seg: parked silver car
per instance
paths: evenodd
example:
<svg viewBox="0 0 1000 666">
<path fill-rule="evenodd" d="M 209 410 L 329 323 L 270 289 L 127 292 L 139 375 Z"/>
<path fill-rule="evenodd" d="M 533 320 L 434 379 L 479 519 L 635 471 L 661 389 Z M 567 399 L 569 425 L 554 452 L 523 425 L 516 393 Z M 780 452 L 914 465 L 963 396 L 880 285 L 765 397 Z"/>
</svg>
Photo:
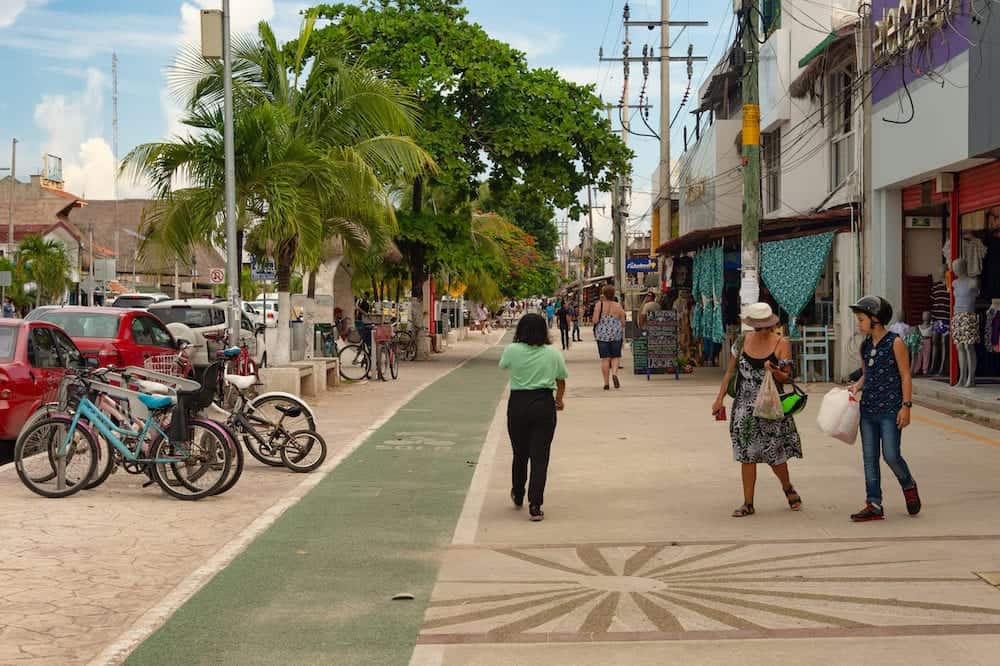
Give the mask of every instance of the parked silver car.
<svg viewBox="0 0 1000 666">
<path fill-rule="evenodd" d="M 164 301 L 149 306 L 148 311 L 158 317 L 178 340 L 185 340 L 191 343 L 188 353 L 194 365 L 199 368 L 207 366 L 214 361 L 214 354 L 225 346 L 225 339 L 228 328 L 228 314 L 225 302 L 211 299 L 184 299 Z M 241 316 L 240 343 L 246 342 L 253 359 L 259 359 L 264 349 L 258 350 L 255 324 L 245 315 Z"/>
</svg>

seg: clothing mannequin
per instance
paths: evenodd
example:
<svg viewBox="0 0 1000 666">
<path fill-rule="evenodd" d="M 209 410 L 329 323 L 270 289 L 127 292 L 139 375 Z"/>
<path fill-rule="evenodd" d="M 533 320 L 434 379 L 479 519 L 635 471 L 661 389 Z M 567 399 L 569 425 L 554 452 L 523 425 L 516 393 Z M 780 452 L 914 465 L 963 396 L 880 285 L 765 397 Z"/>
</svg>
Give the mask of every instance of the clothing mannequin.
<svg viewBox="0 0 1000 666">
<path fill-rule="evenodd" d="M 921 337 L 921 346 L 919 354 L 915 356 L 912 366 L 911 365 L 913 374 L 927 374 L 930 369 L 930 363 L 932 340 L 932 331 L 931 316 L 930 312 L 925 311 L 922 316 L 922 323 L 916 327 Z"/>
<path fill-rule="evenodd" d="M 947 371 L 950 346 L 948 342 L 950 323 L 950 293 L 944 281 L 944 271 L 941 267 L 936 270 L 935 279 L 931 292 L 931 315 L 932 337 L 931 357 L 929 370 L 929 374 L 936 375 L 942 375 Z"/>
<path fill-rule="evenodd" d="M 975 300 L 979 293 L 979 281 L 968 275 L 966 259 L 959 259 L 953 261 L 952 268 L 955 278 L 952 284 L 954 299 L 954 313 L 951 331 L 958 353 L 960 373 L 958 385 L 966 387 L 974 386 L 977 359 L 975 346 L 980 340 L 978 317 L 975 312 Z"/>
</svg>

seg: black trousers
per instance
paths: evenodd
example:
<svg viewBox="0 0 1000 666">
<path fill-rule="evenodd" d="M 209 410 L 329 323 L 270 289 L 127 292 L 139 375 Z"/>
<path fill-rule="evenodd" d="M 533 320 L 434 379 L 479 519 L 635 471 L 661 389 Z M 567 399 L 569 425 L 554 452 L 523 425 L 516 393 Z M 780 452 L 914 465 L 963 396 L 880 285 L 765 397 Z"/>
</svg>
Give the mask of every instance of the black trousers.
<svg viewBox="0 0 1000 666">
<path fill-rule="evenodd" d="M 515 497 L 523 498 L 527 482 L 527 496 L 530 505 L 542 505 L 551 445 L 557 423 L 554 394 L 550 389 L 512 391 L 509 399 L 507 417 L 509 435 L 513 451 L 512 476 L 512 489 Z"/>
<path fill-rule="evenodd" d="M 570 329 L 566 328 L 560 327 L 561 339 L 563 349 L 568 349 L 570 345 Z"/>
</svg>

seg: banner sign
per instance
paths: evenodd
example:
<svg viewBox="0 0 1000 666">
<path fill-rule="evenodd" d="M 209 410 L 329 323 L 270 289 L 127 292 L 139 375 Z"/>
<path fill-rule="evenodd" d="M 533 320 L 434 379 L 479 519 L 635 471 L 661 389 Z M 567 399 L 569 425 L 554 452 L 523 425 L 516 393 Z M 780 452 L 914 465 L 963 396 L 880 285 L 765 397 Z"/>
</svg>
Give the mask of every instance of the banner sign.
<svg viewBox="0 0 1000 666">
<path fill-rule="evenodd" d="M 626 259 L 626 273 L 654 273 L 658 272 L 658 258 L 650 258 L 648 259 Z"/>
</svg>

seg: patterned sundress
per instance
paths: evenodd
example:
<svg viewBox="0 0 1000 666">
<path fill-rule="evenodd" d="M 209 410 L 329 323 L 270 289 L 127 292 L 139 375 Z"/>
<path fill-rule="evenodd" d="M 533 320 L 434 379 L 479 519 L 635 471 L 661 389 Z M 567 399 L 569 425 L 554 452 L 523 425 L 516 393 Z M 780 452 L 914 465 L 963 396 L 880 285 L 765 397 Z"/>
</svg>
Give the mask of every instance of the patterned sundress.
<svg viewBox="0 0 1000 666">
<path fill-rule="evenodd" d="M 754 406 L 765 375 L 764 361 L 769 360 L 776 365 L 777 359 L 773 354 L 767 359 L 755 359 L 744 352 L 739 355 L 738 370 L 740 376 L 736 398 L 733 403 L 730 427 L 735 461 L 742 463 L 762 463 L 774 466 L 785 463 L 790 458 L 803 458 L 800 437 L 792 417 L 777 420 L 761 419 L 753 416 Z"/>
</svg>

